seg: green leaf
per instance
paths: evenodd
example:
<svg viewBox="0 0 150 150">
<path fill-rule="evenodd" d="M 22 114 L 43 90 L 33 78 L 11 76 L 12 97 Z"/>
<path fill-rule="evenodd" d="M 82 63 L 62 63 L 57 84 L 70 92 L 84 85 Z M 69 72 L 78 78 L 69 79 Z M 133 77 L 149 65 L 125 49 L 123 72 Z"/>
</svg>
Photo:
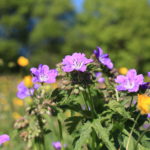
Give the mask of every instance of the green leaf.
<svg viewBox="0 0 150 150">
<path fill-rule="evenodd" d="M 69 117 L 69 118 L 65 120 L 68 132 L 71 134 L 76 130 L 78 125 L 83 118 L 84 117 L 78 116 L 72 116 L 74 117 Z"/>
<path fill-rule="evenodd" d="M 81 128 L 80 133 L 79 131 L 80 136 L 78 138 L 75 142 L 75 145 L 74 150 L 81 150 L 83 145 L 87 143 L 87 140 L 91 138 L 92 126 L 90 122 L 88 122 L 84 124 Z"/>
<path fill-rule="evenodd" d="M 125 118 L 131 119 L 131 117 L 129 113 L 129 112 L 126 111 L 123 105 L 122 105 L 118 102 L 114 100 L 110 101 L 107 105 L 109 108 L 115 112 L 116 112 Z"/>
<path fill-rule="evenodd" d="M 98 137 L 102 140 L 106 147 L 110 150 L 116 150 L 115 145 L 114 147 L 113 141 L 112 143 L 109 137 L 109 132 L 106 128 L 102 128 L 104 127 L 102 126 L 100 121 L 102 120 L 98 119 L 95 119 L 93 122 L 92 126 L 94 129 Z"/>
</svg>

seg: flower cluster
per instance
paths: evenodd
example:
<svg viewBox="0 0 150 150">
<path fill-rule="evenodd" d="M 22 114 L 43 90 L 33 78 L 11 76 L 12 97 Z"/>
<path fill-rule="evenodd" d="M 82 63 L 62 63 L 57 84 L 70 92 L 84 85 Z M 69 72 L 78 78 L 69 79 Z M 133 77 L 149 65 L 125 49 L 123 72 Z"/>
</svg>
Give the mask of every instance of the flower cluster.
<svg viewBox="0 0 150 150">
<path fill-rule="evenodd" d="M 91 58 L 86 57 L 84 53 L 75 53 L 65 56 L 62 61 L 57 67 L 56 69 L 50 69 L 49 66 L 41 64 L 36 68 L 34 67 L 30 69 L 32 76 L 32 84 L 31 81 L 31 76 L 26 77 L 26 79 L 18 85 L 18 91 L 17 95 L 21 100 L 31 95 L 34 103 L 25 110 L 27 115 L 18 121 L 15 126 L 21 133 L 20 135 L 27 141 L 31 140 L 36 141 L 35 138 L 44 142 L 44 135 L 40 135 L 52 131 L 48 126 L 48 123 L 46 115 L 51 115 L 57 117 L 60 137 L 61 142 L 53 142 L 52 145 L 55 150 L 61 150 L 65 148 L 63 136 L 62 126 L 66 125 L 70 134 L 74 134 L 75 149 L 82 149 L 82 144 L 89 145 L 84 149 L 100 149 L 99 145 L 99 141 L 104 141 L 101 149 L 113 147 L 112 149 L 118 149 L 109 137 L 107 133 L 105 136 L 105 129 L 110 128 L 109 134 L 119 143 L 125 136 L 121 128 L 116 126 L 123 126 L 128 135 L 135 136 L 128 130 L 133 128 L 132 123 L 133 118 L 137 116 L 136 123 L 140 115 L 137 115 L 136 108 L 141 112 L 139 114 L 150 116 L 150 106 L 149 87 L 149 83 L 144 81 L 144 77 L 142 74 L 138 74 L 136 70 L 123 67 L 119 69 L 115 69 L 113 64 L 108 54 L 103 53 L 103 50 L 98 46 Z M 82 139 L 81 135 L 86 135 L 93 138 L 94 144 L 84 143 L 80 141 Z M 46 87 L 56 82 L 58 83 L 57 89 L 53 90 Z M 64 113 L 68 111 L 71 112 L 65 119 L 60 117 Z M 123 149 L 128 149 L 128 144 L 130 141 L 130 136 L 126 145 Z M 110 121 L 113 117 L 114 124 Z M 104 130 L 101 136 L 98 135 Z M 146 117 L 146 122 L 150 119 Z M 137 124 L 139 129 L 142 124 L 141 125 Z M 148 76 L 150 77 L 150 72 L 148 72 Z M 111 135 L 112 132 L 117 134 Z M 74 115 L 78 112 L 78 116 Z M 128 127 L 124 126 L 128 123 Z M 120 132 L 118 137 L 118 130 Z M 122 134 L 121 140 L 119 139 Z M 119 72 L 122 75 L 118 75 Z M 136 99 L 138 94 L 138 100 Z M 64 119 L 66 123 L 63 123 Z M 73 125 L 77 122 L 77 125 Z M 140 136 L 141 132 L 138 133 Z M 57 76 L 59 80 L 57 81 Z"/>
</svg>

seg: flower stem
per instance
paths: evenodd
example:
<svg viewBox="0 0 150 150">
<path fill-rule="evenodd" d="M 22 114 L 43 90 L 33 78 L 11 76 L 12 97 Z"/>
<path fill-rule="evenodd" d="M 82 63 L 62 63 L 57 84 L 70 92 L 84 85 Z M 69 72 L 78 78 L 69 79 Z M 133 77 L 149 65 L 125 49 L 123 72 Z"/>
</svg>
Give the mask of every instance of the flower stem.
<svg viewBox="0 0 150 150">
<path fill-rule="evenodd" d="M 64 146 L 63 137 L 62 125 L 60 120 L 58 118 L 58 123 L 60 136 L 60 139 L 62 146 L 61 150 L 64 150 Z"/>
<path fill-rule="evenodd" d="M 140 116 L 140 112 L 137 116 L 135 121 L 130 132 L 129 136 L 126 147 L 126 150 L 130 150 L 128 148 L 129 146 L 131 137 L 134 129 L 138 120 Z"/>
<path fill-rule="evenodd" d="M 115 92 L 117 101 L 119 101 L 119 95 L 117 89 L 115 89 Z"/>
</svg>

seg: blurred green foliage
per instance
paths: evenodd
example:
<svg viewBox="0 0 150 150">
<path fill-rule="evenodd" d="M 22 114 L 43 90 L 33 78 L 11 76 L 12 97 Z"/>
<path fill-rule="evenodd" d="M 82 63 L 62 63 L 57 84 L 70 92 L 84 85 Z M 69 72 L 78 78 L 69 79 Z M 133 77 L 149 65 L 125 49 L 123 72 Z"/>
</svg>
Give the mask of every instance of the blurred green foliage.
<svg viewBox="0 0 150 150">
<path fill-rule="evenodd" d="M 16 60 L 19 55 L 23 55 L 30 58 L 30 66 L 36 66 L 40 63 L 45 63 L 53 67 L 55 63 L 59 62 L 64 55 L 77 51 L 81 51 L 90 54 L 96 46 L 101 46 L 105 51 L 109 53 L 114 63 L 116 63 L 117 67 L 121 67 L 125 66 L 129 68 L 137 68 L 140 72 L 145 72 L 149 71 L 150 61 L 150 12 L 149 14 L 150 6 L 147 0 L 125 0 L 127 1 L 118 0 L 114 1 L 110 0 L 97 0 L 93 1 L 89 0 L 84 1 L 83 11 L 79 13 L 75 11 L 75 8 L 71 0 L 25 0 L 21 1 L 17 0 L 6 0 L 0 2 L 0 57 L 4 62 L 4 68 L 6 68 L 11 61 L 16 62 Z"/>
<path fill-rule="evenodd" d="M 150 62 L 150 12 L 149 14 L 150 9 L 150 5 L 147 0 L 125 0 L 127 1 L 118 0 L 114 1 L 110 0 L 95 0 L 94 2 L 90 0 L 86 0 L 84 6 L 84 11 L 78 15 L 77 20 L 78 18 L 77 24 L 72 31 L 68 36 L 66 48 L 75 49 L 73 50 L 80 49 L 78 50 L 85 49 L 90 50 L 96 47 L 97 45 L 102 47 L 106 51 L 110 54 L 111 57 L 118 67 L 125 66 L 129 68 L 137 68 L 140 72 L 145 72 L 149 70 Z"/>
</svg>

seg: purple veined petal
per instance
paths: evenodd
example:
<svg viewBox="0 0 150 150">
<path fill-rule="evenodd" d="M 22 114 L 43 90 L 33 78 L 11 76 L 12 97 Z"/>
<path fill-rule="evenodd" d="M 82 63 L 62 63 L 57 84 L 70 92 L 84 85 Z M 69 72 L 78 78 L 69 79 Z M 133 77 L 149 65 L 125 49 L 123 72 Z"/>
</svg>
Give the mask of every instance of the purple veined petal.
<svg viewBox="0 0 150 150">
<path fill-rule="evenodd" d="M 31 73 L 34 74 L 36 73 L 37 69 L 33 67 L 33 68 L 30 69 Z"/>
<path fill-rule="evenodd" d="M 110 59 L 108 54 L 103 54 L 103 50 L 99 47 L 97 47 L 97 50 L 94 50 L 94 53 L 99 62 L 101 63 L 109 69 L 112 69 L 113 67 L 113 63 L 111 61 L 111 59 Z"/>
<path fill-rule="evenodd" d="M 130 69 L 127 73 L 127 77 L 132 80 L 134 78 L 136 78 L 134 77 L 138 74 L 137 73 L 135 69 Z"/>
<path fill-rule="evenodd" d="M 116 79 L 115 80 L 116 83 L 125 83 L 127 79 L 124 75 L 118 75 Z"/>
<path fill-rule="evenodd" d="M 2 134 L 4 135 L 0 135 L 0 145 L 10 140 L 10 137 L 6 134 Z"/>
<path fill-rule="evenodd" d="M 144 82 L 144 77 L 141 73 L 140 75 L 137 75 L 136 80 L 137 83 L 139 84 L 143 84 Z"/>
<path fill-rule="evenodd" d="M 102 60 L 103 58 L 108 59 L 109 57 L 109 55 L 107 54 L 102 54 L 101 56 Z"/>
<path fill-rule="evenodd" d="M 124 87 L 125 86 L 120 85 L 116 86 L 117 90 L 120 91 L 126 91 L 126 88 Z"/>
</svg>

